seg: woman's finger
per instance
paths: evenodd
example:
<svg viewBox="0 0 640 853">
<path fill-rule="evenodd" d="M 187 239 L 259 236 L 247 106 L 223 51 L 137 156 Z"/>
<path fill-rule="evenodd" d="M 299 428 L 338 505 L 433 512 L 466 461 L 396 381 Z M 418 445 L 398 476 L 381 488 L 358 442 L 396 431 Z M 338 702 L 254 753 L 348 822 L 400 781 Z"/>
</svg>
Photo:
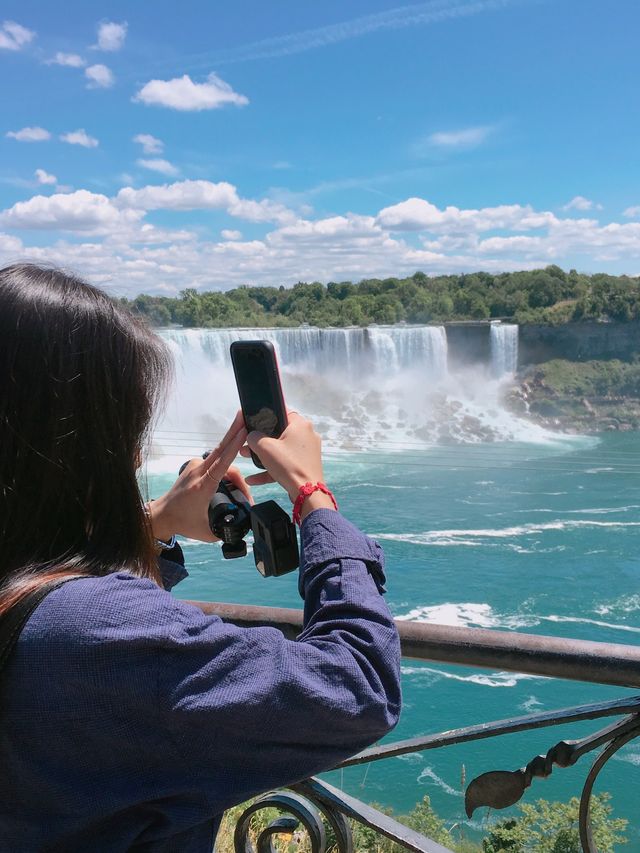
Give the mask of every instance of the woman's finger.
<svg viewBox="0 0 640 853">
<path fill-rule="evenodd" d="M 212 450 L 202 464 L 202 474 L 210 467 L 214 465 L 226 446 L 241 429 L 244 429 L 244 420 L 240 409 L 236 415 L 231 425 L 225 435 L 216 448 Z"/>
<path fill-rule="evenodd" d="M 219 482 L 234 461 L 246 440 L 247 434 L 246 430 L 243 426 L 231 439 L 224 447 L 217 451 L 218 459 L 214 458 L 211 464 L 207 466 L 202 475 L 202 479 L 208 479 Z M 209 463 L 209 457 L 204 461 Z"/>
<path fill-rule="evenodd" d="M 275 482 L 273 478 L 267 471 L 260 473 L 251 475 L 246 478 L 246 483 L 251 486 L 256 485 L 261 485 Z"/>
<path fill-rule="evenodd" d="M 267 446 L 271 443 L 277 443 L 279 439 L 273 438 L 260 431 L 252 431 L 247 436 L 247 444 L 251 450 L 259 455 L 259 450 L 261 446 Z"/>
<path fill-rule="evenodd" d="M 245 496 L 252 506 L 254 502 L 249 486 L 244 477 L 237 467 L 231 466 L 224 475 L 224 479 L 230 480 Z"/>
</svg>

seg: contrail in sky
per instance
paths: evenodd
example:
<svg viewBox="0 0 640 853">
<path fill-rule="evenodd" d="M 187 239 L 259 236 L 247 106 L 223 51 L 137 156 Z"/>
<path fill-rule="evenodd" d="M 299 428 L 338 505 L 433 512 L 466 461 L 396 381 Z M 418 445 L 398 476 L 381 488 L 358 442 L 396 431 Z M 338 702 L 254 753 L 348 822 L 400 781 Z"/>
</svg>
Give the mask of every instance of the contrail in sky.
<svg viewBox="0 0 640 853">
<path fill-rule="evenodd" d="M 265 39 L 225 50 L 209 52 L 185 57 L 184 68 L 194 68 L 204 65 L 212 67 L 247 61 L 287 56 L 331 45 L 386 29 L 400 29 L 412 26 L 422 26 L 456 18 L 467 17 L 485 12 L 500 10 L 515 4 L 521 0 L 430 0 L 426 2 L 399 7 L 382 12 L 363 16 L 352 20 Z"/>
</svg>

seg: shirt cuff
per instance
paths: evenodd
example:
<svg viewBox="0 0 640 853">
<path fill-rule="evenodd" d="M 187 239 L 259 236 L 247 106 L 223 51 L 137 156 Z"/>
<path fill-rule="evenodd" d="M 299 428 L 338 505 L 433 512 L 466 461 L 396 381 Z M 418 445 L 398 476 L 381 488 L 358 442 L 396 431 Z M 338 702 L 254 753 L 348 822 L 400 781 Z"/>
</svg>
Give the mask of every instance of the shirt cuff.
<svg viewBox="0 0 640 853">
<path fill-rule="evenodd" d="M 184 555 L 180 545 L 177 542 L 172 548 L 163 550 L 158 557 L 158 565 L 161 576 L 162 583 L 165 590 L 169 591 L 189 575 L 184 565 Z"/>
<path fill-rule="evenodd" d="M 304 598 L 304 576 L 307 570 L 320 565 L 345 559 L 364 562 L 381 595 L 385 590 L 384 554 L 382 548 L 376 541 L 369 538 L 338 512 L 323 508 L 312 511 L 304 520 L 300 528 L 301 538 L 301 568 L 299 586 L 300 593 Z"/>
</svg>

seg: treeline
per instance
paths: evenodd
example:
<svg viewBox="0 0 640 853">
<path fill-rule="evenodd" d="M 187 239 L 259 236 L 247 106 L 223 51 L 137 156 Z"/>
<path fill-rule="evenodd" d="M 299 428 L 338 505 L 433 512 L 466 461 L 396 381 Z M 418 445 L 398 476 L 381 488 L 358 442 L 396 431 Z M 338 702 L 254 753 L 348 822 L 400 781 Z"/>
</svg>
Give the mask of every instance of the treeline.
<svg viewBox="0 0 640 853">
<path fill-rule="evenodd" d="M 420 271 L 407 278 L 366 279 L 359 282 L 299 283 L 291 288 L 242 286 L 228 291 L 200 292 L 191 288 L 183 290 L 177 298 L 141 294 L 131 301 L 121 300 L 156 326 L 177 325 L 188 327 L 296 326 L 304 322 L 318 326 L 362 326 L 370 324 L 419 323 L 500 318 L 519 323 L 543 323 L 556 324 L 589 319 L 631 320 L 640 318 L 640 278 L 599 274 L 590 276 L 551 265 L 543 269 L 493 275 L 485 272 L 430 277 Z"/>
</svg>

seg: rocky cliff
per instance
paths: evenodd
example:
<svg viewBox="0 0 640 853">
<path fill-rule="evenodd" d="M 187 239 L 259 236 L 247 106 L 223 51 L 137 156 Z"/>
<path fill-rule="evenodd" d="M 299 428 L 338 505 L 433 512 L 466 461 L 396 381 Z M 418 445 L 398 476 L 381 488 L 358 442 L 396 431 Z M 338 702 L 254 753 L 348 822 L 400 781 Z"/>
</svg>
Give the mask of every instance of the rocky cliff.
<svg viewBox="0 0 640 853">
<path fill-rule="evenodd" d="M 588 321 L 571 323 L 554 326 L 531 324 L 521 326 L 519 332 L 519 365 L 524 366 L 544 362 L 554 359 L 565 359 L 571 361 L 583 361 L 605 359 L 620 359 L 627 362 L 640 353 L 640 321 L 620 322 L 604 322 Z"/>
</svg>

